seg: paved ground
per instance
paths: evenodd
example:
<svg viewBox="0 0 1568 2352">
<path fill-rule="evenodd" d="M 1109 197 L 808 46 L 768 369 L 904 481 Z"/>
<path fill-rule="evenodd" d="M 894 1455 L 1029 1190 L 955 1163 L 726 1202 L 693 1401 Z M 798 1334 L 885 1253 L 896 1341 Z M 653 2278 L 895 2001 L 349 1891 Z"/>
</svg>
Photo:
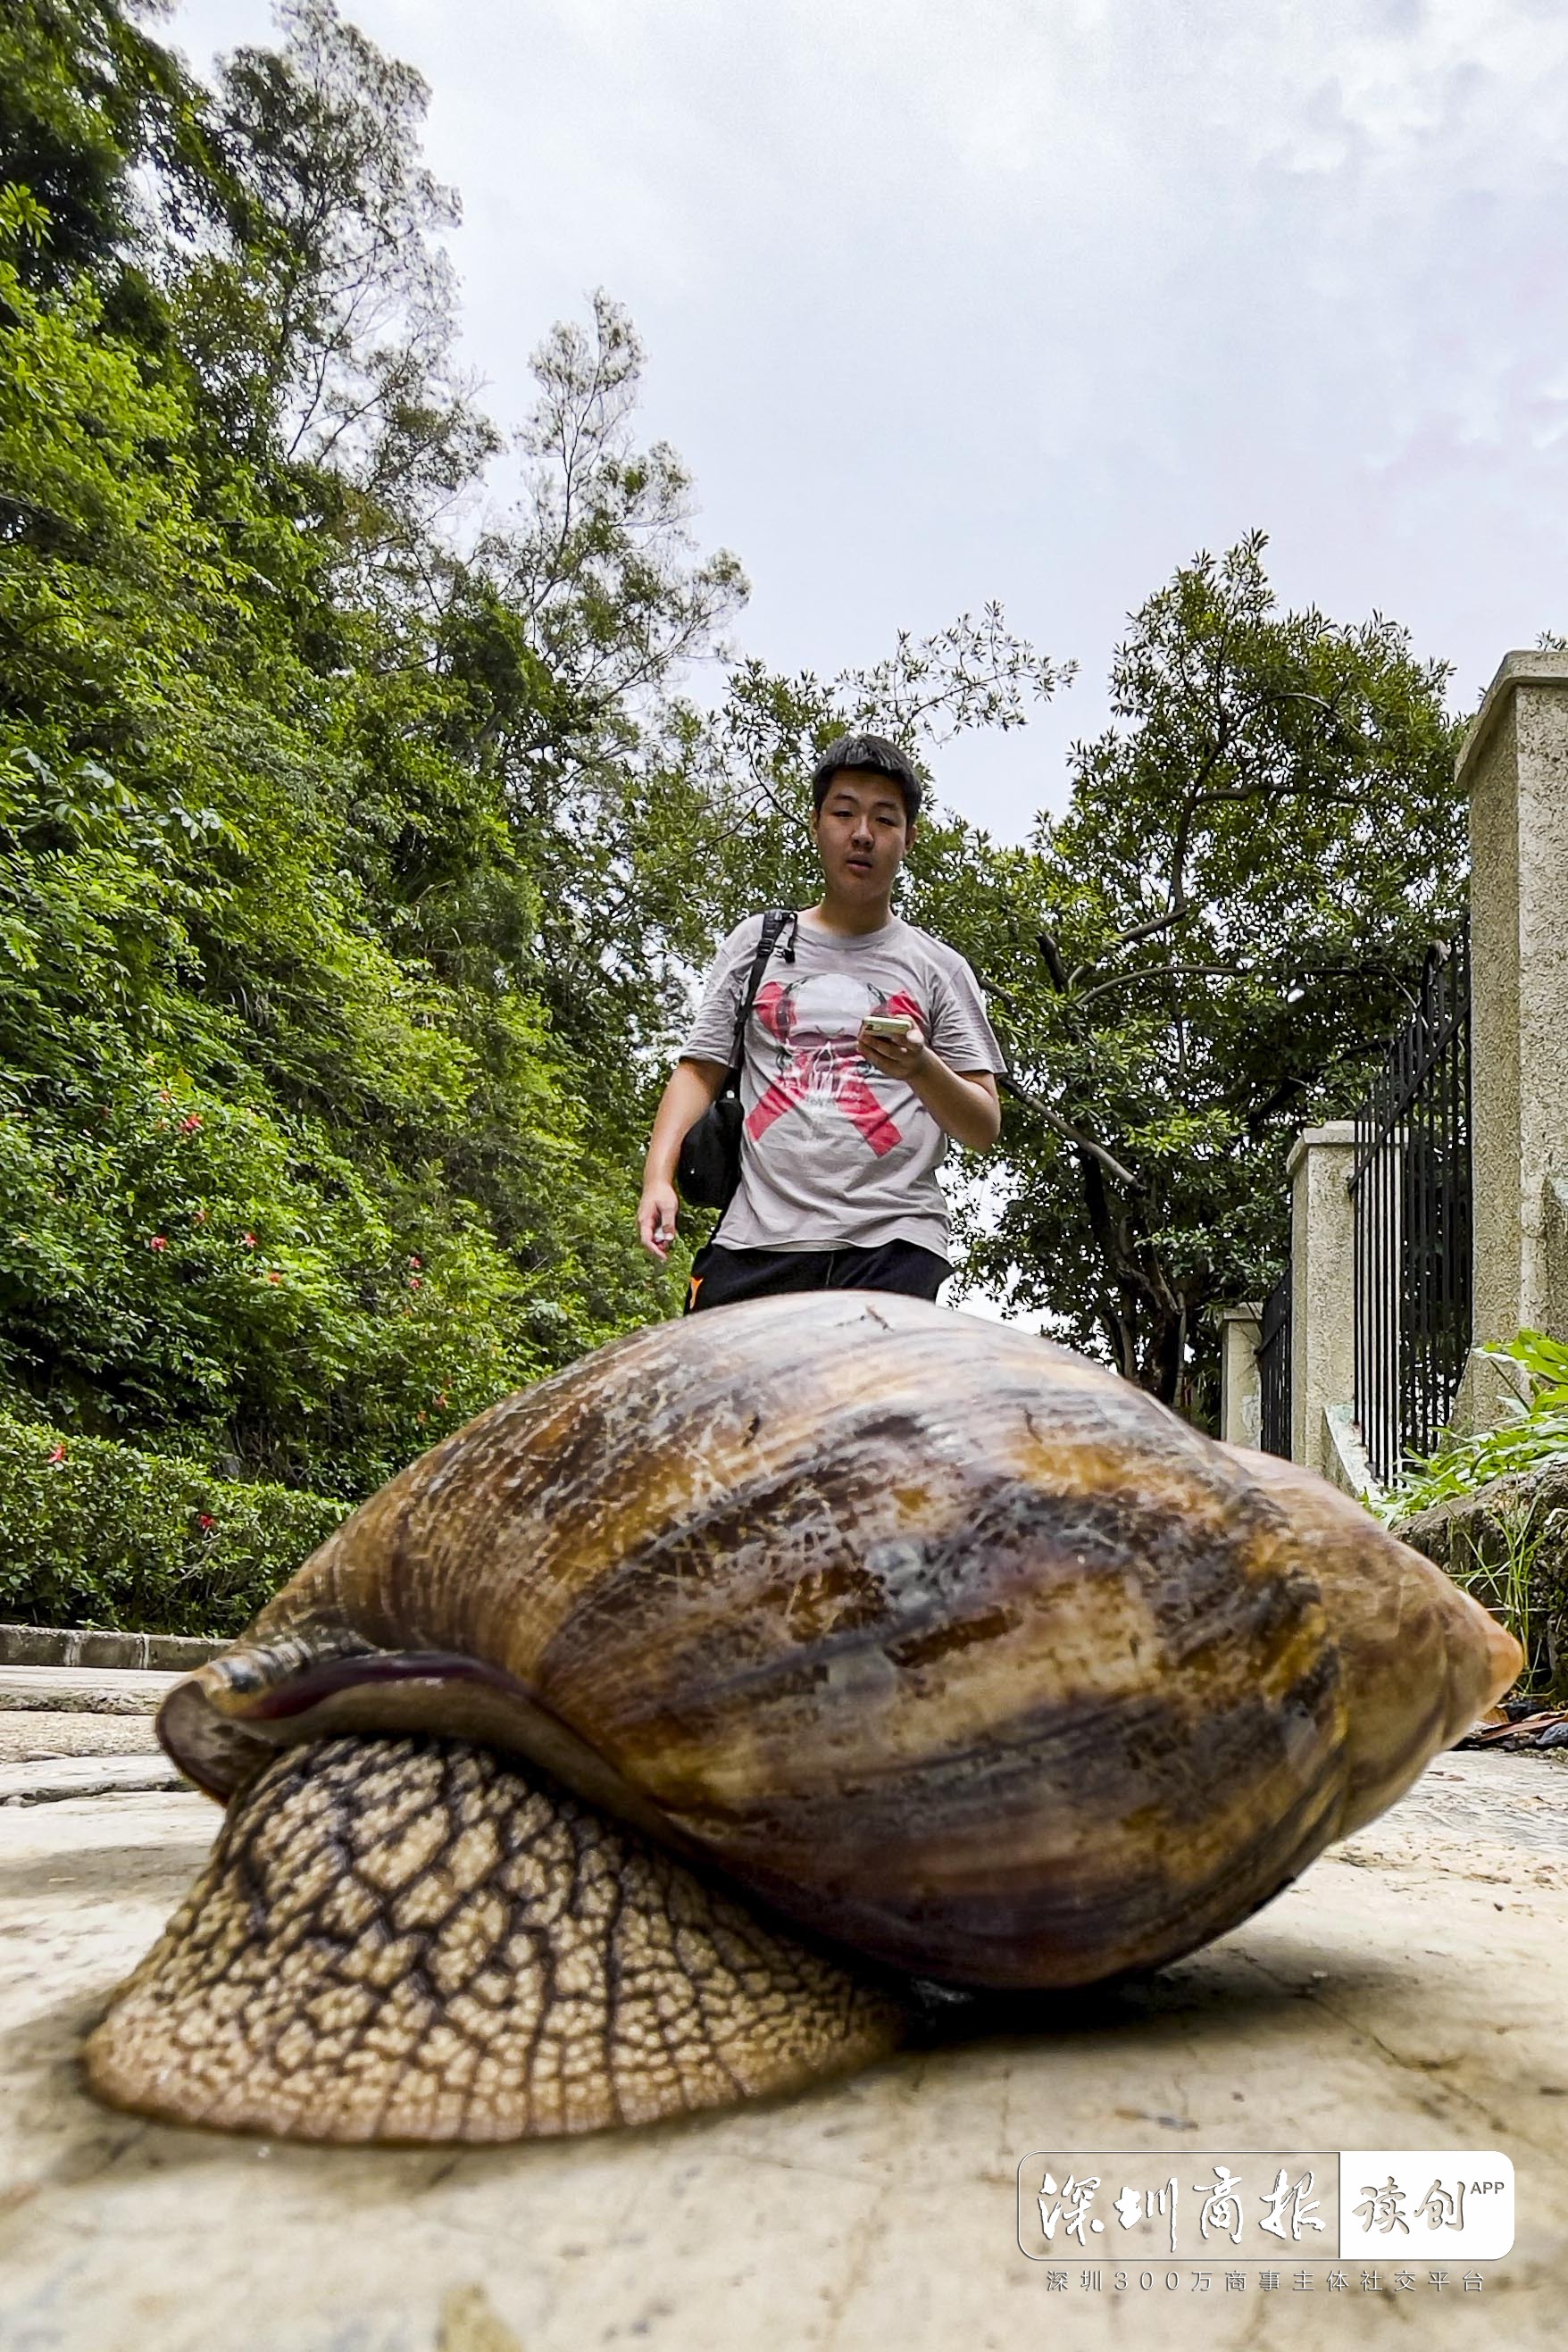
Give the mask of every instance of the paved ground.
<svg viewBox="0 0 1568 2352">
<path fill-rule="evenodd" d="M 10 1791 L 0 1822 L 0 2347 L 19 2352 L 556 2352 L 644 2345 L 674 2352 L 1004 2352 L 1040 2345 L 1248 2352 L 1315 2341 L 1497 2347 L 1561 2347 L 1568 2227 L 1568 1766 L 1549 1758 L 1450 1754 L 1394 1811 L 1329 1855 L 1245 1927 L 1134 1992 L 1040 2002 L 1037 2022 L 994 2019 L 973 2038 L 791 2101 L 654 2130 L 492 2152 L 318 2151 L 148 2126 L 99 2108 L 79 2088 L 74 2053 L 110 1988 L 151 1941 L 206 1852 L 216 1811 L 185 1790 L 51 1796 L 49 1758 L 148 1762 L 149 1675 L 133 1677 L 140 1710 L 100 1716 L 80 1677 L 67 1706 L 27 1685 L 25 1713 L 0 1714 Z M 1087 2289 L 1075 2264 L 1059 2291 L 1016 2243 L 1018 2164 L 1033 2149 L 1134 2149 L 1196 2179 L 1211 2151 L 1366 2147 L 1502 2149 L 1517 2168 L 1520 2230 L 1512 2255 L 1478 2267 L 1479 2292 L 1429 2284 L 1429 2256 L 1412 2255 L 1417 2284 L 1330 2291 L 1322 2264 L 1304 2293 L 1285 2258 L 1279 2288 L 1197 2286 L 1192 2264 Z M 132 1683 L 100 1676 L 125 1705 Z M 16 1801 L 29 1769 L 36 1801 Z"/>
</svg>

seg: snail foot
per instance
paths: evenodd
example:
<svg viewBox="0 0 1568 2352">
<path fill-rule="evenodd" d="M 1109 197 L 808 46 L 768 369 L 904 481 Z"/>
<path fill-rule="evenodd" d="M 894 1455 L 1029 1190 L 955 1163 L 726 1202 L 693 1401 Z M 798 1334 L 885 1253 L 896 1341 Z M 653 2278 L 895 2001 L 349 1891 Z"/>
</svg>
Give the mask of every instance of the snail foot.
<svg viewBox="0 0 1568 2352">
<path fill-rule="evenodd" d="M 535 1769 L 481 1747 L 429 1737 L 342 1737 L 285 1751 L 232 1801 L 205 1870 L 151 1953 L 118 1992 L 85 2050 L 89 2085 L 108 2103 L 165 2121 L 328 2142 L 497 2142 L 660 2119 L 797 2087 L 880 2057 L 903 2039 L 909 2012 L 872 1973 L 818 1952 L 628 1828 L 584 1804 Z"/>
</svg>

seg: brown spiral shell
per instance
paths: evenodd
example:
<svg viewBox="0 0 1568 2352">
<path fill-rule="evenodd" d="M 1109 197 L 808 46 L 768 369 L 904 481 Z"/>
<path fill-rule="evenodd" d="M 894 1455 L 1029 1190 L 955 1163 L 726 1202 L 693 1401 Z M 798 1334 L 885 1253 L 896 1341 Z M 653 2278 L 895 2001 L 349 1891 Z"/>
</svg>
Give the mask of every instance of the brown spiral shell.
<svg viewBox="0 0 1568 2352">
<path fill-rule="evenodd" d="M 688 1856 L 699 1855 L 802 1925 L 905 1969 L 961 1983 L 1068 1986 L 1172 1958 L 1241 1921 L 1343 1833 L 1393 1801 L 1517 1673 L 1518 1644 L 1444 1576 L 1311 1473 L 1212 1443 L 1136 1388 L 1042 1339 L 895 1296 L 831 1292 L 752 1302 L 637 1332 L 479 1416 L 367 1501 L 308 1561 L 234 1647 L 170 1695 L 160 1728 L 175 1759 L 217 1794 L 253 1777 L 279 1744 L 342 1730 L 438 1729 L 514 1748 Z"/>
</svg>

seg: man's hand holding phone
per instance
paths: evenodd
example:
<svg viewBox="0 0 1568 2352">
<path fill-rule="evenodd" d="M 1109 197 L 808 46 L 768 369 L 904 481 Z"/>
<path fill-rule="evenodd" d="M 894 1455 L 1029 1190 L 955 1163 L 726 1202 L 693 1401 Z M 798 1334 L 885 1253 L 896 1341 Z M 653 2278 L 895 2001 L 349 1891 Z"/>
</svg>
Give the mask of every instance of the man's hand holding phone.
<svg viewBox="0 0 1568 2352">
<path fill-rule="evenodd" d="M 905 1016 L 874 1015 L 863 1020 L 858 1036 L 858 1048 L 864 1059 L 885 1074 L 907 1080 L 912 1078 L 927 1052 L 925 1037 L 916 1022 Z"/>
</svg>

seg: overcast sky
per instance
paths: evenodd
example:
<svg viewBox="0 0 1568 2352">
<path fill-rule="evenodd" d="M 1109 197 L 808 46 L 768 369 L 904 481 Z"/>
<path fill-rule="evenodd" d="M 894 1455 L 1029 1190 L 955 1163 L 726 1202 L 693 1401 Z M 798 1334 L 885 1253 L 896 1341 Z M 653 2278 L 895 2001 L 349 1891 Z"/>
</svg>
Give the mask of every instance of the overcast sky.
<svg viewBox="0 0 1568 2352">
<path fill-rule="evenodd" d="M 674 443 L 695 475 L 704 543 L 731 546 L 754 583 L 742 639 L 773 666 L 833 671 L 996 597 L 1020 630 L 1080 672 L 1023 736 L 952 746 L 938 762 L 942 795 L 1002 836 L 1020 838 L 1038 805 L 1061 805 L 1069 741 L 1104 723 L 1106 665 L 1126 614 L 1193 553 L 1262 526 L 1281 595 L 1353 622 L 1376 608 L 1409 625 L 1417 652 L 1456 662 L 1455 705 L 1471 706 L 1504 652 L 1568 622 L 1563 550 L 1568 324 L 1563 293 L 1568 199 L 1568 7 L 1553 0 L 349 0 L 343 12 L 431 84 L 427 159 L 466 207 L 451 247 L 463 281 L 465 350 L 498 423 L 517 423 L 529 404 L 528 352 L 598 284 L 626 306 L 649 349 L 647 426 Z M 168 34 L 204 73 L 217 48 L 271 37 L 266 0 L 184 0 Z"/>
</svg>

